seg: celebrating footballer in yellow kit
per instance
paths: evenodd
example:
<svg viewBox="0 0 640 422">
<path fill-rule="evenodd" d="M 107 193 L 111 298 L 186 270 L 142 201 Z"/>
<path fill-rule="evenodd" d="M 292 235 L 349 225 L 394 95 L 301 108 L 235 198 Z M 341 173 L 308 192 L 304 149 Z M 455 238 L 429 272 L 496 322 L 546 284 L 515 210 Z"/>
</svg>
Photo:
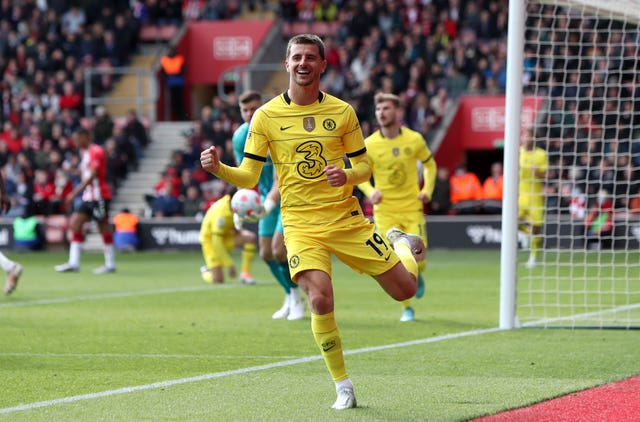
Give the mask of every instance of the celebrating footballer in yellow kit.
<svg viewBox="0 0 640 422">
<path fill-rule="evenodd" d="M 386 93 L 377 93 L 374 99 L 376 119 L 380 128 L 364 140 L 371 164 L 375 187 L 368 181 L 358 185 L 360 189 L 369 199 L 373 205 L 374 222 L 379 233 L 396 233 L 389 230 L 394 227 L 421 237 L 426 247 L 427 239 L 424 215 L 424 205 L 429 202 L 434 190 L 437 169 L 435 161 L 422 135 L 401 124 L 400 107 L 400 100 L 398 96 Z M 400 320 L 405 322 L 414 320 L 414 310 L 409 299 L 403 302 L 403 312 Z M 415 298 L 420 298 L 424 293 L 424 282 L 421 274 L 427 262 L 422 260 L 419 265 L 418 288 Z M 420 190 L 417 168 L 417 162 L 422 162 L 422 174 L 425 183 Z"/>
<path fill-rule="evenodd" d="M 255 185 L 266 157 L 270 154 L 278 176 L 285 241 L 291 276 L 306 292 L 311 313 L 312 332 L 336 387 L 337 398 L 332 408 L 343 409 L 356 407 L 354 387 L 346 372 L 341 340 L 334 314 L 334 297 L 331 279 L 331 254 L 357 271 L 372 275 L 384 290 L 393 298 L 400 301 L 413 297 L 416 291 L 418 266 L 414 255 L 423 255 L 424 244 L 420 238 L 400 232 L 392 248 L 364 216 L 357 200 L 352 194 L 354 185 L 370 180 L 371 171 L 359 122 L 352 107 L 345 102 L 319 90 L 320 77 L 327 65 L 322 39 L 312 34 L 300 34 L 289 40 L 284 66 L 289 75 L 289 89 L 271 100 L 256 111 L 252 119 L 241 165 L 235 168 L 221 164 L 215 148 L 202 151 L 201 164 L 204 169 L 237 186 L 250 188 Z M 343 158 L 346 154 L 352 167 L 346 170 Z"/>
</svg>

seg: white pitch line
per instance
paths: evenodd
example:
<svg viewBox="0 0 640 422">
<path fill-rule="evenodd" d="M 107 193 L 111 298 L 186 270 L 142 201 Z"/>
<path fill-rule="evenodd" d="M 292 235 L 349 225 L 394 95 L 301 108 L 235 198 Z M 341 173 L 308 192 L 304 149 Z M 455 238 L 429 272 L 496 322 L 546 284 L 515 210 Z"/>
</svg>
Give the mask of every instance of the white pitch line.
<svg viewBox="0 0 640 422">
<path fill-rule="evenodd" d="M 321 354 L 305 357 L 227 371 L 205 374 L 198 376 L 177 379 L 136 386 L 126 387 L 94 393 L 85 394 L 38 402 L 0 409 L 0 414 L 4 414 L 75 402 L 147 390 L 171 387 L 172 386 L 196 382 L 266 370 L 316 361 L 322 359 Z M 345 355 L 351 355 L 431 343 L 465 337 L 474 336 L 500 331 L 500 328 L 489 328 L 439 336 L 385 345 L 375 346 L 345 351 Z"/>
<path fill-rule="evenodd" d="M 640 304 L 629 304 L 631 305 L 626 305 L 590 312 L 560 317 L 547 318 L 522 324 L 524 326 L 537 326 L 566 321 L 585 320 L 600 316 L 622 312 L 631 311 L 640 308 Z"/>
<path fill-rule="evenodd" d="M 8 308 L 32 306 L 60 304 L 81 301 L 98 300 L 116 298 L 125 298 L 150 295 L 200 291 L 214 289 L 240 287 L 232 284 L 213 287 L 211 286 L 192 286 L 176 288 L 170 288 L 149 290 L 122 292 L 118 292 L 79 296 L 48 299 L 34 300 L 30 301 L 1 303 L 0 308 Z"/>
</svg>

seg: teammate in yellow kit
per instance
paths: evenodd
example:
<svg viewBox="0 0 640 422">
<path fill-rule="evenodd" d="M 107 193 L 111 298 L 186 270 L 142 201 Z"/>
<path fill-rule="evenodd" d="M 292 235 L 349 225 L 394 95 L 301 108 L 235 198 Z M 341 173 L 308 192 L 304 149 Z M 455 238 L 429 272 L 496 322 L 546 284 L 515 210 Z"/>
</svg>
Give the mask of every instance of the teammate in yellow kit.
<svg viewBox="0 0 640 422">
<path fill-rule="evenodd" d="M 427 247 L 426 229 L 423 208 L 430 200 L 434 189 L 437 167 L 431 152 L 421 134 L 401 124 L 400 98 L 395 95 L 386 93 L 379 93 L 374 98 L 376 118 L 380 128 L 364 140 L 371 165 L 375 187 L 368 181 L 357 185 L 373 204 L 374 222 L 379 233 L 383 234 L 393 227 L 420 236 Z M 403 311 L 400 321 L 414 321 L 414 310 L 409 299 L 403 303 Z M 419 273 L 416 297 L 420 298 L 424 293 L 424 280 Z M 420 190 L 417 167 L 418 162 L 422 162 L 423 188 Z M 419 268 L 421 273 L 426 264 L 422 261 Z"/>
<path fill-rule="evenodd" d="M 263 164 L 270 153 L 278 177 L 286 248 L 291 276 L 306 292 L 311 313 L 312 332 L 336 387 L 337 398 L 332 408 L 343 409 L 357 407 L 354 389 L 346 371 L 340 336 L 334 314 L 334 296 L 331 278 L 331 254 L 357 271 L 372 275 L 390 296 L 400 301 L 414 297 L 417 287 L 418 259 L 423 258 L 424 245 L 421 239 L 394 229 L 391 241 L 393 249 L 363 214 L 357 199 L 353 194 L 353 187 L 369 179 L 371 174 L 362 132 L 354 110 L 349 104 L 319 90 L 320 77 L 327 65 L 322 39 L 312 34 L 300 34 L 289 40 L 284 66 L 289 75 L 289 89 L 257 110 L 251 122 L 241 165 L 235 168 L 222 164 L 214 148 L 201 153 L 201 164 L 204 169 L 239 187 L 253 187 L 256 183 Z M 344 155 L 349 158 L 352 167 L 345 170 Z"/>
<path fill-rule="evenodd" d="M 256 234 L 246 229 L 236 230 L 230 203 L 234 189 L 230 189 L 227 193 L 210 206 L 202 221 L 200 229 L 200 240 L 203 256 L 206 266 L 201 269 L 202 278 L 207 282 L 224 283 L 224 268 L 228 271 L 230 277 L 236 277 L 236 269 L 230 252 L 237 247 L 242 246 L 241 283 L 246 284 L 256 284 L 250 273 L 250 268 L 256 252 Z"/>
<path fill-rule="evenodd" d="M 535 146 L 535 141 L 533 129 L 528 129 L 522 134 L 519 161 L 519 198 L 518 202 L 519 218 L 521 223 L 520 228 L 530 236 L 530 255 L 526 264 L 527 268 L 533 268 L 537 264 L 538 256 L 542 243 L 542 230 L 544 222 L 544 207 L 543 182 L 546 176 L 548 164 L 547 154 L 545 150 Z"/>
</svg>

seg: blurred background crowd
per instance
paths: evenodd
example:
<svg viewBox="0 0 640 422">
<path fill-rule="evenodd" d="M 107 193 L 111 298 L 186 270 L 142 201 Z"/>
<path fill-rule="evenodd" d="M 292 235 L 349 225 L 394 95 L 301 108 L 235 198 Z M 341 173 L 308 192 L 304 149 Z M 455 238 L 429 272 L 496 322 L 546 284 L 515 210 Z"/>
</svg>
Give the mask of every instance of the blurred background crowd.
<svg viewBox="0 0 640 422">
<path fill-rule="evenodd" d="M 366 137 L 376 129 L 373 96 L 378 90 L 399 95 L 404 107 L 404 123 L 432 142 L 448 107 L 461 94 L 503 94 L 506 82 L 506 47 L 508 0 L 363 0 L 293 0 L 240 2 L 236 0 L 154 0 L 88 1 L 40 0 L 22 1 L 0 0 L 0 60 L 2 104 L 0 108 L 0 167 L 13 202 L 12 217 L 30 213 L 45 215 L 67 212 L 63 200 L 78 180 L 78 155 L 69 137 L 78 126 L 91 129 L 94 141 L 104 147 L 108 156 L 108 178 L 115 192 L 131 170 L 136 168 L 150 140 L 148 123 L 132 110 L 124 119 L 111 117 L 102 106 L 86 117 L 83 99 L 87 82 L 95 93 L 107 93 L 113 87 L 114 77 L 104 74 L 85 82 L 85 66 L 106 68 L 126 65 L 138 47 L 138 34 L 142 24 L 179 25 L 186 20 L 235 19 L 244 11 L 277 7 L 276 15 L 286 22 L 335 22 L 336 32 L 325 37 L 327 66 L 320 88 L 353 104 Z M 547 185 L 548 199 L 568 212 L 576 197 L 583 195 L 587 204 L 605 190 L 616 201 L 616 205 L 629 210 L 628 196 L 637 196 L 640 149 L 638 141 L 639 112 L 638 85 L 635 81 L 638 40 L 629 40 L 619 53 L 620 60 L 630 57 L 628 73 L 612 75 L 610 71 L 617 64 L 598 59 L 605 53 L 581 49 L 579 41 L 563 43 L 575 51 L 551 60 L 551 41 L 540 59 L 534 55 L 536 43 L 545 43 L 546 28 L 567 26 L 566 37 L 604 37 L 608 36 L 586 23 L 534 18 L 537 30 L 526 33 L 525 83 L 549 80 L 547 88 L 555 99 L 537 137 L 550 154 L 550 171 L 557 181 Z M 232 132 L 242 123 L 236 99 L 240 93 L 228 92 L 223 96 L 215 95 L 197 114 L 160 176 L 145 198 L 150 217 L 200 216 L 221 193 L 215 179 L 198 168 L 200 150 L 214 144 L 224 151 L 224 161 L 234 165 L 231 141 Z M 434 214 L 496 213 L 500 211 L 502 168 L 499 162 L 487 164 L 487 175 L 475 175 L 462 163 L 455 169 L 440 168 L 434 197 L 427 212 Z M 566 60 L 562 57 L 589 57 L 593 60 Z"/>
</svg>

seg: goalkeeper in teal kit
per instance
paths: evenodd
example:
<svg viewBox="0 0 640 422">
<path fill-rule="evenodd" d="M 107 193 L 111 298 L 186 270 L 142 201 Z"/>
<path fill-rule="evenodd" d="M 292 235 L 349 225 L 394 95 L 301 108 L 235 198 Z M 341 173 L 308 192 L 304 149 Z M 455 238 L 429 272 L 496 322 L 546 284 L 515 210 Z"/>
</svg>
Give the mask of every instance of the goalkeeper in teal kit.
<svg viewBox="0 0 640 422">
<path fill-rule="evenodd" d="M 259 248 L 260 254 L 285 292 L 285 299 L 282 307 L 273 314 L 272 318 L 278 319 L 298 320 L 304 318 L 304 304 L 302 293 L 298 287 L 291 279 L 287 262 L 287 256 L 284 244 L 283 228 L 279 203 L 280 197 L 275 178 L 274 166 L 271 160 L 268 156 L 258 180 L 258 189 L 264 209 L 264 216 L 258 221 Z M 244 123 L 235 131 L 232 138 L 236 162 L 238 166 L 242 160 L 250 121 L 254 113 L 262 104 L 261 94 L 255 91 L 248 91 L 239 96 L 239 106 Z M 239 217 L 234 216 L 237 226 L 241 226 L 242 222 Z"/>
</svg>

